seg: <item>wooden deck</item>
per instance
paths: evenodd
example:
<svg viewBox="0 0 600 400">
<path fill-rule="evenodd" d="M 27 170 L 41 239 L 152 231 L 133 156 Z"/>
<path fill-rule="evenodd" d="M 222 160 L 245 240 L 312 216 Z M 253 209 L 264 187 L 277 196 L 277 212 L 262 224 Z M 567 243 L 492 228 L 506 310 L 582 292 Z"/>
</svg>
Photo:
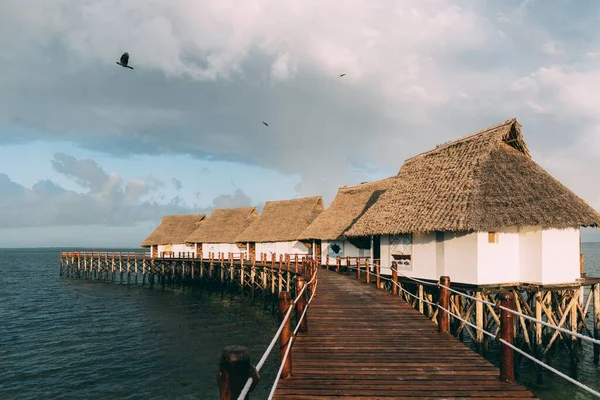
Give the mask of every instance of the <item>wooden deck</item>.
<svg viewBox="0 0 600 400">
<path fill-rule="evenodd" d="M 349 277 L 330 271 L 320 270 L 317 293 L 308 311 L 308 333 L 299 335 L 292 348 L 292 377 L 279 382 L 274 399 L 329 399 L 333 398 L 372 399 L 510 398 L 536 398 L 530 391 L 515 383 L 503 383 L 499 381 L 499 370 L 482 357 L 468 348 L 450 334 L 442 334 L 437 331 L 437 326 L 398 297 Z"/>
</svg>

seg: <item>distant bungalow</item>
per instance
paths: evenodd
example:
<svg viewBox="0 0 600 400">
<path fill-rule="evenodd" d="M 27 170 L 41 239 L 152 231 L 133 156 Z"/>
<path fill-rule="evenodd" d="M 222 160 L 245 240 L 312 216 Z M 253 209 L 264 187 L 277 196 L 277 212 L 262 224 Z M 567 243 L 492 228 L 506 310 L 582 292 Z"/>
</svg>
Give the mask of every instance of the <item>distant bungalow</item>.
<svg viewBox="0 0 600 400">
<path fill-rule="evenodd" d="M 324 264 L 328 255 L 330 265 L 335 265 L 337 257 L 372 257 L 370 250 L 371 246 L 369 238 L 350 238 L 346 239 L 344 235 L 359 217 L 363 215 L 392 184 L 396 176 L 384 179 L 352 186 L 345 186 L 339 189 L 332 203 L 307 228 L 298 238 L 303 241 L 312 241 L 317 247 L 320 243 L 322 247 L 322 263 Z"/>
<path fill-rule="evenodd" d="M 152 258 L 166 256 L 176 256 L 180 253 L 195 253 L 195 247 L 186 245 L 186 239 L 199 225 L 205 218 L 205 214 L 189 214 L 185 215 L 172 215 L 163 217 L 160 225 L 141 243 L 141 247 L 151 247 Z"/>
<path fill-rule="evenodd" d="M 600 225 L 600 214 L 550 175 L 532 160 L 518 122 L 512 119 L 501 124 L 446 144 L 407 160 L 398 173 L 396 183 L 346 232 L 348 237 L 373 237 L 377 243 L 376 258 L 381 258 L 382 272 L 390 273 L 391 260 L 398 261 L 401 274 L 435 280 L 446 274 L 455 282 L 474 284 L 528 283 L 543 284 L 573 283 L 581 277 L 580 262 L 580 227 Z"/>
<path fill-rule="evenodd" d="M 246 245 L 236 244 L 236 238 L 259 217 L 256 207 L 247 207 L 243 208 L 223 209 L 216 209 L 212 211 L 210 218 L 206 219 L 199 225 L 197 229 L 186 238 L 186 242 L 197 248 L 197 254 L 202 253 L 204 258 L 208 258 L 211 252 L 216 258 L 219 253 L 223 253 L 227 259 L 229 253 L 233 253 L 233 258 L 239 258 L 240 254 L 246 252 Z"/>
<path fill-rule="evenodd" d="M 273 253 L 279 259 L 280 255 L 291 254 L 307 255 L 313 253 L 312 245 L 299 241 L 299 235 L 324 211 L 323 202 L 321 196 L 315 196 L 296 199 L 276 201 L 267 201 L 260 216 L 235 240 L 239 243 L 247 245 L 248 253 L 260 259 L 260 254 L 264 253 L 270 259 Z M 314 250 L 320 255 L 320 247 Z"/>
</svg>

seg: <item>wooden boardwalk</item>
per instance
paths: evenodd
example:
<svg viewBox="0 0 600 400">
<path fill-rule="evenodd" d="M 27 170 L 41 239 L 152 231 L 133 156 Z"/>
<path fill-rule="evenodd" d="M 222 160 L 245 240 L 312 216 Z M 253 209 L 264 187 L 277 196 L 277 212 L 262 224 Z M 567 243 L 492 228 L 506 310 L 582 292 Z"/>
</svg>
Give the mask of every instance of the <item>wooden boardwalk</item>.
<svg viewBox="0 0 600 400">
<path fill-rule="evenodd" d="M 317 293 L 308 311 L 308 334 L 299 334 L 292 348 L 292 377 L 280 380 L 273 399 L 329 399 L 333 398 L 372 399 L 523 398 L 536 398 L 530 391 L 515 383 L 499 382 L 499 369 L 449 334 L 439 333 L 435 324 L 399 298 L 352 278 L 330 271 L 320 270 Z"/>
</svg>

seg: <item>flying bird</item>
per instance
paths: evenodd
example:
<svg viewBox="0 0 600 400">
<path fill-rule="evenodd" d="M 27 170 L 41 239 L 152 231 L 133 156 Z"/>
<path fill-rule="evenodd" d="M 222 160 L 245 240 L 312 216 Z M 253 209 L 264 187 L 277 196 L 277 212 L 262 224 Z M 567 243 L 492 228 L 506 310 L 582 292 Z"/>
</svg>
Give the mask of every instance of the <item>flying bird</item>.
<svg viewBox="0 0 600 400">
<path fill-rule="evenodd" d="M 342 73 L 344 74 L 339 75 L 339 77 L 342 77 L 346 75 L 346 73 Z"/>
<path fill-rule="evenodd" d="M 127 52 L 126 52 L 120 57 L 120 61 L 116 62 L 117 64 L 122 66 L 133 70 L 134 68 L 130 66 L 128 66 L 129 57 L 129 53 Z"/>
<path fill-rule="evenodd" d="M 269 126 L 266 122 L 262 121 L 262 122 L 265 126 Z"/>
</svg>

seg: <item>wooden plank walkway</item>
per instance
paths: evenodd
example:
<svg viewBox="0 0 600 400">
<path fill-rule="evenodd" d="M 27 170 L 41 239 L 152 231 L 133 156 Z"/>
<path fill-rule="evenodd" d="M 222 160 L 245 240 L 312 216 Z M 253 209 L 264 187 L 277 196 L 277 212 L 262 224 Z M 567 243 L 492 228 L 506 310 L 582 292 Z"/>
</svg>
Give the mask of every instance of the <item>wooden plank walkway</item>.
<svg viewBox="0 0 600 400">
<path fill-rule="evenodd" d="M 401 299 L 375 287 L 331 271 L 320 270 L 317 293 L 308 311 L 308 332 L 297 337 L 292 349 L 292 377 L 280 380 L 273 399 L 295 399 L 300 400 L 341 398 L 360 399 L 378 399 L 519 398 L 536 398 L 530 391 L 515 383 L 499 382 L 499 370 L 478 354 L 467 347 L 451 335 L 439 333 L 435 324 Z"/>
</svg>

